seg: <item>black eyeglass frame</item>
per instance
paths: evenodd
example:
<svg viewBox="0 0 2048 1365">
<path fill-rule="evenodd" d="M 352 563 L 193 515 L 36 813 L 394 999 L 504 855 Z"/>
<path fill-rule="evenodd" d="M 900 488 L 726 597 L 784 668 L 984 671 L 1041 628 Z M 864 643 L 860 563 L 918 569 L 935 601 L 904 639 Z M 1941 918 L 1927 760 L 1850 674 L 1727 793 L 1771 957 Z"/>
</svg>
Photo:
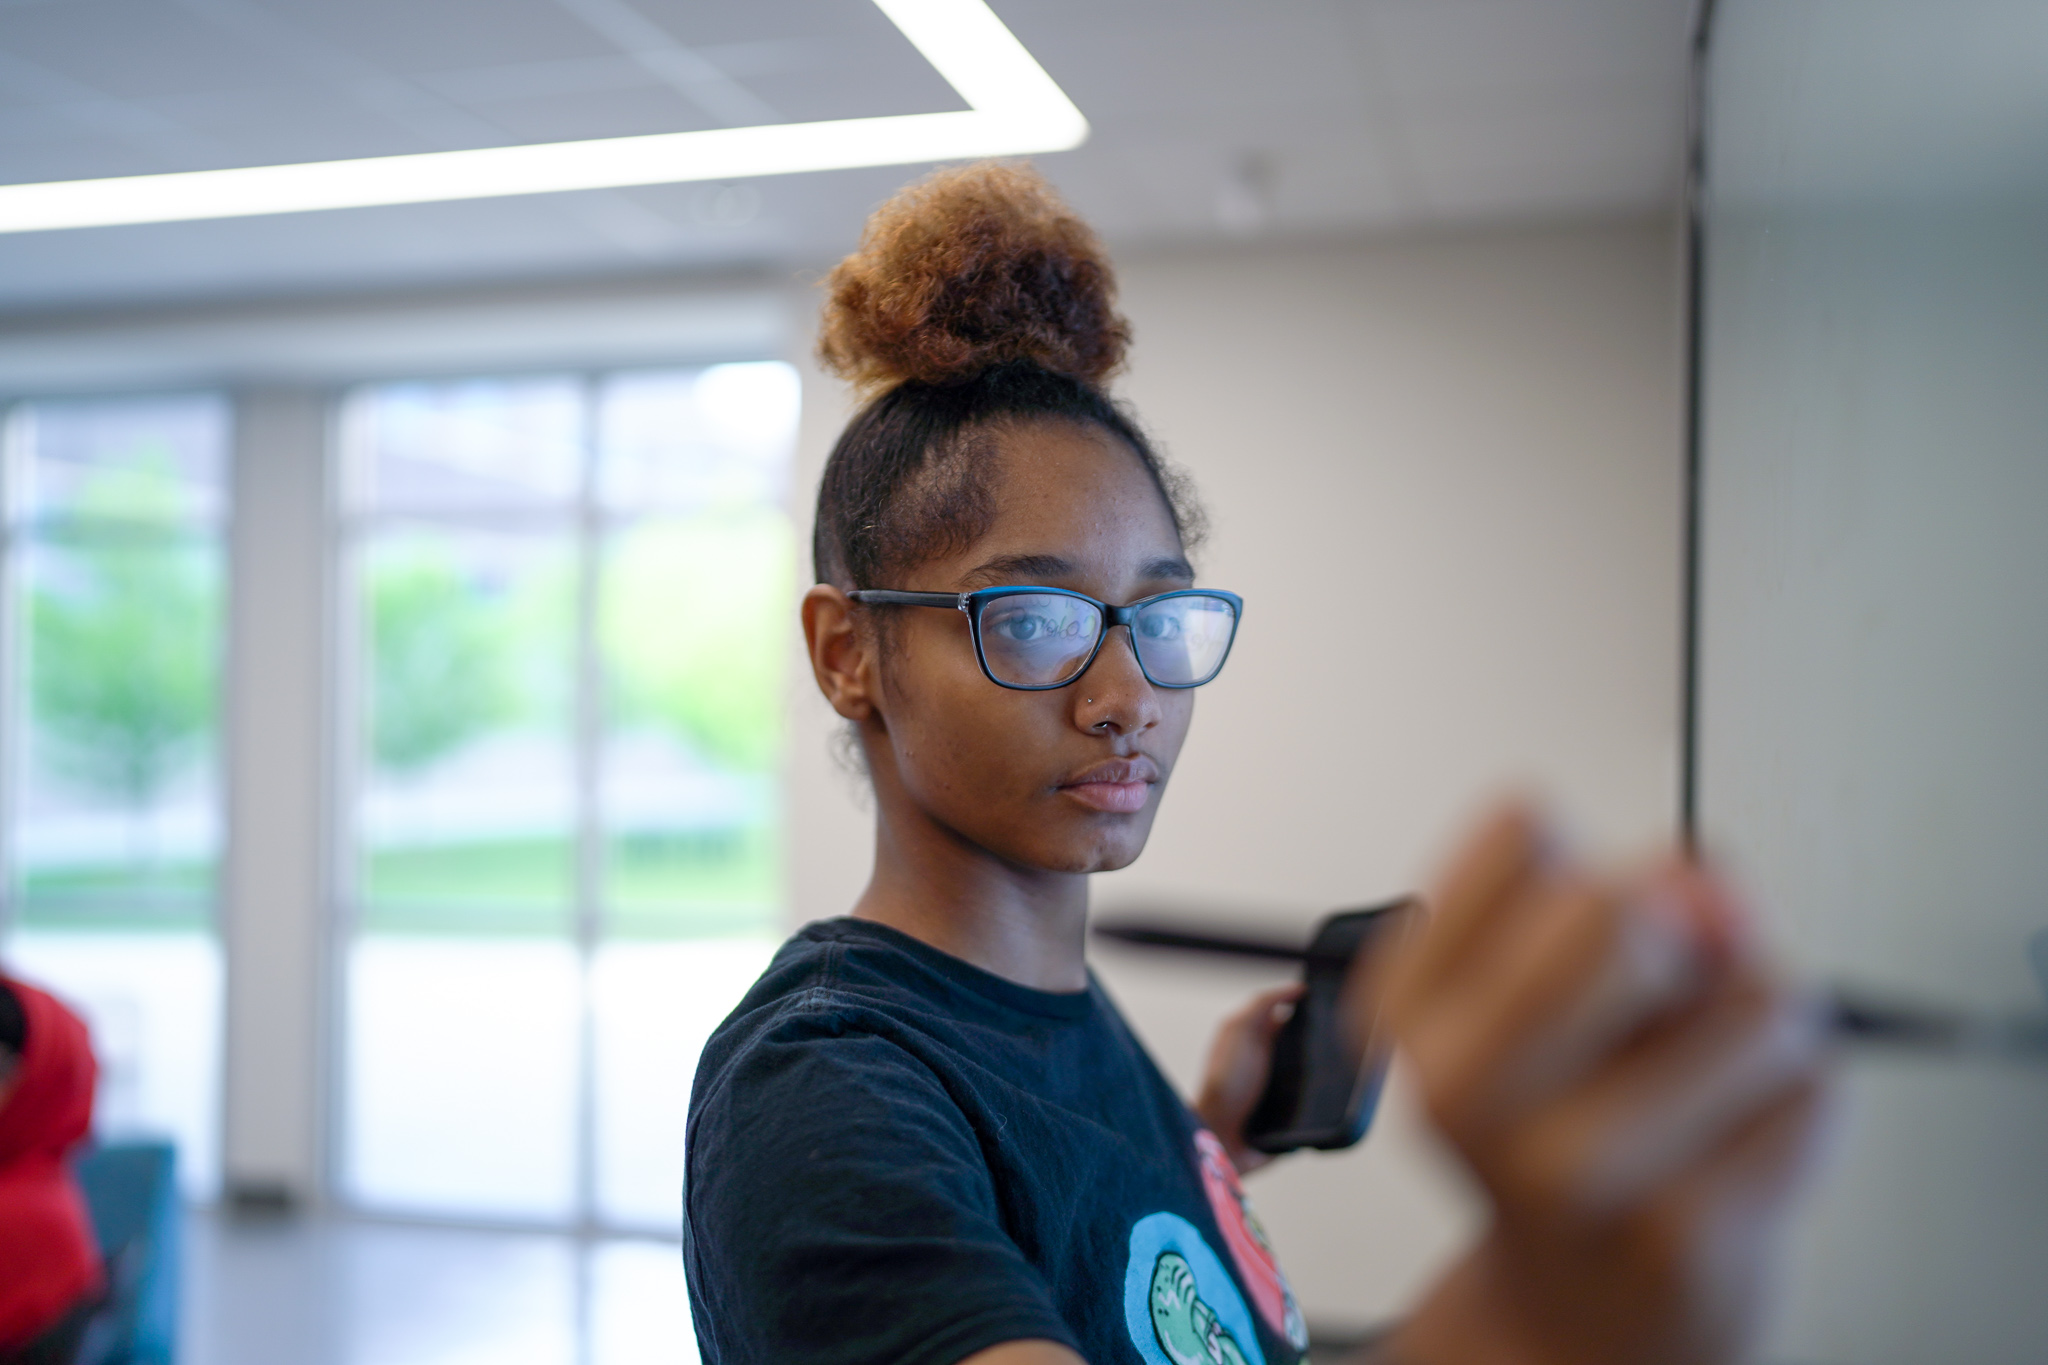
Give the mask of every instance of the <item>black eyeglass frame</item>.
<svg viewBox="0 0 2048 1365">
<path fill-rule="evenodd" d="M 1181 589 L 1149 596 L 1118 607 L 1073 590 L 1033 585 L 1008 585 L 958 593 L 873 589 L 850 589 L 846 596 L 865 605 L 919 606 L 958 610 L 967 616 L 977 661 L 985 677 L 997 686 L 1012 690 L 1049 691 L 1071 686 L 1082 678 L 1095 661 L 1114 626 L 1122 626 L 1131 631 L 1138 612 L 1165 599 L 1193 596 L 1217 598 L 1228 602 L 1232 609 L 1231 633 L 1219 661 L 1206 677 L 1191 683 L 1165 683 L 1153 677 L 1133 637 L 1132 652 L 1144 677 L 1154 686 L 1172 690 L 1185 690 L 1208 684 L 1219 675 L 1231 652 L 1244 604 L 1240 595 L 1223 590 L 1204 588 Z M 981 607 L 998 598 L 1027 594 L 1064 596 L 1086 602 L 1100 611 L 1103 625 L 1089 654 L 1069 680 L 1048 684 L 1021 684 L 1000 680 L 990 669 L 983 646 L 981 630 Z"/>
</svg>

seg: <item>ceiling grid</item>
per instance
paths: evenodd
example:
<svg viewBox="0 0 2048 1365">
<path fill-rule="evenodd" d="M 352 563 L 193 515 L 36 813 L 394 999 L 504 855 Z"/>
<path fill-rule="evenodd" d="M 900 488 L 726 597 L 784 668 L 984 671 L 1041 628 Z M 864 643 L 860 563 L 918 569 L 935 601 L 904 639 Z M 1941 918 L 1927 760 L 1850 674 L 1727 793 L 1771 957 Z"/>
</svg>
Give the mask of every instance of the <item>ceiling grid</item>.
<svg viewBox="0 0 2048 1365">
<path fill-rule="evenodd" d="M 1319 237 L 1441 225 L 1652 214 L 1666 210 L 1676 190 L 1687 0 L 991 0 L 997 14 L 1090 120 L 1090 141 L 1040 162 L 1114 243 L 1202 241 L 1250 232 Z M 869 0 L 350 0 L 0 0 L 0 185 L 960 109 L 960 98 Z M 0 236 L 0 311 L 42 311 L 126 300 L 406 287 L 414 283 L 817 264 L 847 249 L 866 210 L 915 169 L 885 167 L 763 178 L 732 194 L 694 184 Z M 1248 192 L 1266 202 L 1251 218 L 1225 210 Z"/>
</svg>

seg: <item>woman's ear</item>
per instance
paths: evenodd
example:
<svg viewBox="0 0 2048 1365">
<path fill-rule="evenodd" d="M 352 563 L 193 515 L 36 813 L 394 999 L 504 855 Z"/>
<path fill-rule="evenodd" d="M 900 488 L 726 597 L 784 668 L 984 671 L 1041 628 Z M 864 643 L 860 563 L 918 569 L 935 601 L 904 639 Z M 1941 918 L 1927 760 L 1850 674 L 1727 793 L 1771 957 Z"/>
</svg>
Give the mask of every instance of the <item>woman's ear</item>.
<svg viewBox="0 0 2048 1365">
<path fill-rule="evenodd" d="M 800 613 L 816 684 L 836 712 L 845 719 L 863 723 L 873 715 L 875 690 L 873 633 L 860 628 L 853 602 L 839 587 L 820 583 L 807 590 Z"/>
</svg>

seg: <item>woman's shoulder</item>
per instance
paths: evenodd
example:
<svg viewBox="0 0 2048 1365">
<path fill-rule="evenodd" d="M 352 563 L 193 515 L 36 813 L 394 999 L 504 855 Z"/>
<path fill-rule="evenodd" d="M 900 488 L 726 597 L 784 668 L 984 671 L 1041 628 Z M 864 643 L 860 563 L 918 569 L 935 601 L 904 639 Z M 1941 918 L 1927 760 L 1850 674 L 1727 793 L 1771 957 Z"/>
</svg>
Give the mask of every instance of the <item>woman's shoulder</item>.
<svg viewBox="0 0 2048 1365">
<path fill-rule="evenodd" d="M 699 1061 L 691 1093 L 690 1145 L 694 1156 L 708 1146 L 731 1158 L 735 1146 L 757 1145 L 763 1133 L 838 1127 L 849 1112 L 877 1105 L 902 1113 L 946 1107 L 948 1060 L 958 1047 L 951 1021 L 935 1006 L 905 962 L 893 961 L 893 946 L 839 920 L 808 925 L 786 943 L 754 986 L 708 1040 Z"/>
<path fill-rule="evenodd" d="M 778 951 L 767 969 L 711 1037 L 700 1060 L 692 1106 L 698 1109 L 736 1082 L 752 1089 L 824 1084 L 860 1072 L 873 1084 L 877 1070 L 904 1073 L 908 1084 L 921 1084 L 960 1069 L 998 1067 L 1010 1051 L 1050 1032 L 1096 1027 L 1100 1004 L 1092 991 L 1063 995 L 1039 992 L 1002 980 L 890 927 L 847 917 L 806 924 Z"/>
<path fill-rule="evenodd" d="M 847 916 L 807 923 L 786 941 L 719 1031 L 750 1020 L 757 1027 L 765 1020 L 825 1023 L 839 1015 L 923 994 L 914 957 L 892 932 Z"/>
<path fill-rule="evenodd" d="M 858 921 L 834 918 L 805 925 L 778 950 L 770 964 L 708 1040 L 698 1070 L 698 1091 L 736 1068 L 835 1039 L 898 1033 L 926 1013 L 914 971 L 895 945 L 871 933 Z"/>
</svg>

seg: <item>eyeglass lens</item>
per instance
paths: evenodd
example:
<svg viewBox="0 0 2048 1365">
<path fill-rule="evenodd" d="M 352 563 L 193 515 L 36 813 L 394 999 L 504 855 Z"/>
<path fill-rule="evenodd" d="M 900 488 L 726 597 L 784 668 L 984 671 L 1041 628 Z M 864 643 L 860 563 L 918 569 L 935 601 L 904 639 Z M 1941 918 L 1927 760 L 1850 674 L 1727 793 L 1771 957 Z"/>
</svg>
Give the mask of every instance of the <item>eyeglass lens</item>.
<svg viewBox="0 0 2048 1365">
<path fill-rule="evenodd" d="M 983 655 L 990 673 L 1000 681 L 1027 687 L 1053 686 L 1073 679 L 1085 664 L 1102 629 L 1102 613 L 1090 603 L 1065 595 L 1032 593 L 1001 596 L 988 601 L 981 608 L 980 631 Z"/>
<path fill-rule="evenodd" d="M 1017 593 L 990 599 L 981 607 L 980 632 L 984 659 L 991 674 L 1004 683 L 1027 687 L 1051 687 L 1072 681 L 1087 663 L 1103 627 L 1102 613 L 1089 602 L 1060 594 Z M 1235 610 L 1227 599 L 1198 595 L 1165 598 L 1141 609 L 1132 624 L 1132 641 L 1142 665 L 1155 682 L 1164 686 L 1192 686 L 1208 681 L 1221 666 L 1234 632 Z"/>
<path fill-rule="evenodd" d="M 1171 597 L 1142 607 L 1132 623 L 1132 638 L 1139 658 L 1149 676 L 1160 685 L 1169 687 L 1198 685 L 1211 679 L 1220 668 L 1231 643 L 1235 622 L 1235 609 L 1227 599 L 1198 595 Z"/>
</svg>

